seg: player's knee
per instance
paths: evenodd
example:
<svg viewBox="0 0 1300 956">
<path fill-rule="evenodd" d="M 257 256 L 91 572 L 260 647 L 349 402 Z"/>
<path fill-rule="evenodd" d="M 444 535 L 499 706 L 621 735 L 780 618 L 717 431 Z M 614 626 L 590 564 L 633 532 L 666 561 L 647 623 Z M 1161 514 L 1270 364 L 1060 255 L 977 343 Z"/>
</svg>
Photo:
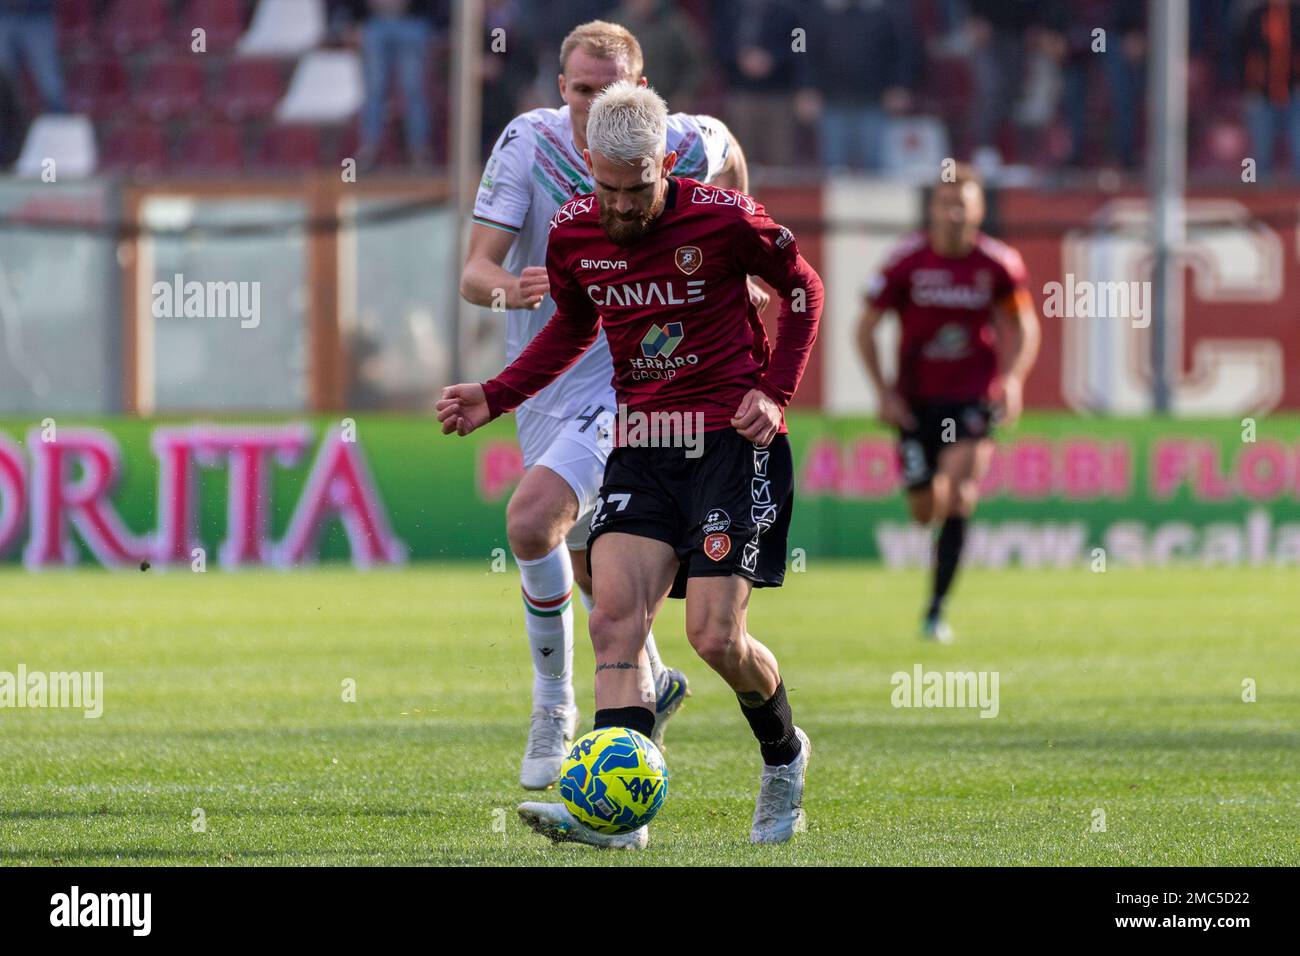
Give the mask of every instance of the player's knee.
<svg viewBox="0 0 1300 956">
<path fill-rule="evenodd" d="M 643 622 L 644 616 L 631 613 L 622 613 L 617 609 L 607 610 L 596 604 L 592 609 L 589 619 L 589 629 L 594 653 L 598 660 L 617 658 L 624 660 L 634 659 L 644 643 L 645 633 L 638 620 Z"/>
<path fill-rule="evenodd" d="M 507 510 L 507 536 L 513 555 L 524 560 L 535 560 L 548 554 L 560 543 L 564 529 L 556 527 L 543 508 L 530 499 L 518 500 L 513 497 Z"/>
<path fill-rule="evenodd" d="M 716 670 L 726 667 L 736 656 L 743 633 L 730 621 L 709 622 L 705 621 L 692 626 L 688 621 L 687 636 L 692 646 L 703 661 Z"/>
<path fill-rule="evenodd" d="M 954 484 L 954 489 L 948 511 L 950 516 L 968 518 L 972 516 L 978 500 L 978 485 L 973 479 Z"/>
<path fill-rule="evenodd" d="M 934 499 L 932 494 L 927 488 L 925 491 L 911 494 L 908 498 L 909 507 L 913 518 L 916 522 L 924 524 L 930 522 L 934 516 Z"/>
</svg>

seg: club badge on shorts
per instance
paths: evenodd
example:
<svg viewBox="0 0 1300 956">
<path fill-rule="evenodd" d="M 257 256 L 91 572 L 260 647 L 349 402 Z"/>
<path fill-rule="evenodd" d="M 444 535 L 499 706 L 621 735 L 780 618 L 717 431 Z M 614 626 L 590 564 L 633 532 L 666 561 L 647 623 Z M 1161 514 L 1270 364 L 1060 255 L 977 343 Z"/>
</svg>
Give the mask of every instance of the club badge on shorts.
<svg viewBox="0 0 1300 956">
<path fill-rule="evenodd" d="M 675 252 L 675 264 L 685 275 L 691 275 L 698 270 L 702 263 L 702 253 L 698 246 L 683 246 L 677 248 Z"/>
<path fill-rule="evenodd" d="M 715 533 L 706 536 L 703 543 L 703 549 L 706 556 L 716 562 L 723 560 L 729 554 L 731 547 L 731 541 L 729 535 L 722 533 Z"/>
</svg>

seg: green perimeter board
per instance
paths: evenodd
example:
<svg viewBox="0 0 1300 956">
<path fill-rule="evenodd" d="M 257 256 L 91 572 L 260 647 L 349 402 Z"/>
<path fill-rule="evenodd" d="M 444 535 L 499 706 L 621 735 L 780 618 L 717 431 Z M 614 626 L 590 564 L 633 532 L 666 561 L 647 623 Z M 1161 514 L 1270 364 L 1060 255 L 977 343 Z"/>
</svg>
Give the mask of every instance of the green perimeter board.
<svg viewBox="0 0 1300 956">
<path fill-rule="evenodd" d="M 465 439 L 442 435 L 433 417 L 355 415 L 358 443 L 373 475 L 392 529 L 407 547 L 410 560 L 453 559 L 492 560 L 494 549 L 505 548 L 504 515 L 508 486 L 489 500 L 480 495 L 477 476 L 489 442 L 500 449 L 514 443 L 514 421 L 509 415 Z M 1241 420 L 1098 419 L 1031 412 L 1014 428 L 1001 431 L 1004 441 L 1091 439 L 1132 443 L 1132 483 L 1127 497 L 1071 501 L 1055 495 L 1032 501 L 999 493 L 982 502 L 976 519 L 986 522 L 1083 522 L 1090 546 L 1098 544 L 1107 525 L 1119 521 L 1158 522 L 1181 521 L 1200 527 L 1216 522 L 1241 522 L 1251 511 L 1265 510 L 1275 524 L 1300 520 L 1294 473 L 1289 476 L 1285 493 L 1258 503 L 1235 494 L 1223 501 L 1197 501 L 1187 483 L 1166 500 L 1153 500 L 1148 490 L 1149 455 L 1156 441 L 1184 439 L 1216 445 L 1225 470 L 1244 449 Z M 875 536 L 879 523 L 906 524 L 907 517 L 901 494 L 896 491 L 865 499 L 801 490 L 807 455 L 815 442 L 832 440 L 845 449 L 862 439 L 892 442 L 892 435 L 874 420 L 792 412 L 788 420 L 799 480 L 789 547 L 805 549 L 807 557 L 881 557 Z M 91 427 L 109 432 L 120 446 L 123 467 L 112 499 L 128 528 L 141 535 L 157 527 L 158 463 L 148 441 L 155 427 L 204 423 L 270 425 L 304 421 L 314 427 L 317 444 L 325 429 L 339 426 L 339 418 L 261 416 L 241 418 L 122 419 L 60 419 L 58 428 Z M 226 531 L 226 468 L 222 466 L 199 469 L 199 533 L 211 559 Z M 271 468 L 270 522 L 273 538 L 283 535 L 317 452 L 315 444 L 296 466 Z M 1289 469 L 1300 469 L 1300 416 L 1260 417 L 1257 440 L 1279 442 L 1288 450 Z M 350 549 L 340 521 L 330 520 L 320 535 L 322 560 L 346 559 Z M 0 431 L 21 446 L 38 421 L 10 419 L 0 423 Z M 2 559 L 18 561 L 22 547 L 10 546 Z"/>
</svg>

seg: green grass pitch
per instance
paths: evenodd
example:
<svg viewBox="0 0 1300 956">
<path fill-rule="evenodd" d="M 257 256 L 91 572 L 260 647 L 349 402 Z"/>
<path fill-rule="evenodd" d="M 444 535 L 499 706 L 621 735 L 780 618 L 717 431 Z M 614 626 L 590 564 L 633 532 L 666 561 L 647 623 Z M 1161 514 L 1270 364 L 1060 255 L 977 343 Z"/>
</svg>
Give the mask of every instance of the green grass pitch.
<svg viewBox="0 0 1300 956">
<path fill-rule="evenodd" d="M 731 693 L 691 652 L 683 636 L 681 602 L 670 602 L 655 629 L 666 660 L 688 671 L 695 694 L 667 731 L 670 793 L 643 855 L 552 845 L 522 828 L 512 808 L 528 796 L 516 785 L 532 682 L 516 577 L 462 565 L 364 573 L 331 568 L 298 573 L 0 572 L 0 671 L 104 671 L 104 715 L 95 721 L 70 710 L 0 710 L 0 861 L 6 864 L 899 864 L 1232 865 L 1300 863 L 1300 669 L 1296 625 L 1300 597 L 1294 572 L 1269 568 L 970 572 L 960 578 L 951 612 L 959 643 L 947 648 L 920 644 L 914 629 L 926 581 L 918 574 L 813 560 L 782 589 L 754 594 L 749 629 L 779 655 L 797 720 L 815 743 L 806 796 L 810 830 L 787 847 L 754 848 L 746 842 L 759 771 L 758 753 Z M 975 710 L 894 708 L 890 676 L 919 664 L 928 670 L 995 671 L 1000 675 L 1000 714 L 985 720 Z M 593 665 L 584 611 L 578 604 L 576 671 L 583 728 L 590 726 Z M 1258 685 L 1255 703 L 1241 700 L 1247 677 Z M 356 702 L 342 700 L 347 680 L 355 681 Z"/>
</svg>

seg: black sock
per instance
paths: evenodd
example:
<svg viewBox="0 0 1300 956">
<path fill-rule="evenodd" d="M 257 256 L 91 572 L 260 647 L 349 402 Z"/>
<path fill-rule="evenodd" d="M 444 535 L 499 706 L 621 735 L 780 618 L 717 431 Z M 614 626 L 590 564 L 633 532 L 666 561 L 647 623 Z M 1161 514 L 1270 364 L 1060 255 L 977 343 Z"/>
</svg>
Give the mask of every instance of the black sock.
<svg viewBox="0 0 1300 956">
<path fill-rule="evenodd" d="M 764 763 L 769 766 L 787 765 L 795 760 L 801 749 L 800 742 L 795 734 L 791 711 L 782 680 L 770 699 L 751 705 L 738 693 L 742 711 L 759 743 Z"/>
<path fill-rule="evenodd" d="M 943 602 L 957 571 L 963 546 L 967 522 L 964 517 L 948 517 L 941 527 L 935 550 L 933 590 L 928 616 L 932 619 L 938 617 L 941 611 Z"/>
<path fill-rule="evenodd" d="M 593 731 L 612 727 L 632 729 L 649 738 L 652 734 L 655 722 L 655 714 L 653 710 L 639 706 L 628 706 L 630 707 L 598 709 L 595 715 Z"/>
</svg>

